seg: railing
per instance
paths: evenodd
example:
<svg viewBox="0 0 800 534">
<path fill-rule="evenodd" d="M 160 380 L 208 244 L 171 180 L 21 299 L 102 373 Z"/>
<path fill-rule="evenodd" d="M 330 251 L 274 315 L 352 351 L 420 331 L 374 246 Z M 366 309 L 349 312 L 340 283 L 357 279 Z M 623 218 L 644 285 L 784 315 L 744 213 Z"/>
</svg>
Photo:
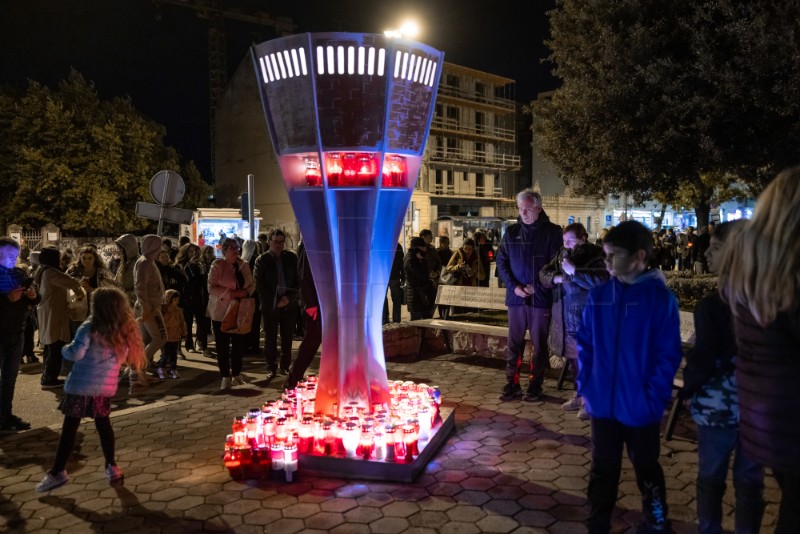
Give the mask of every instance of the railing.
<svg viewBox="0 0 800 534">
<path fill-rule="evenodd" d="M 476 94 L 475 92 L 469 92 L 457 87 L 446 85 L 440 83 L 438 93 L 441 96 L 449 96 L 473 102 L 477 102 L 505 109 L 509 111 L 515 111 L 516 103 L 512 100 L 493 96 Z"/>
<path fill-rule="evenodd" d="M 461 123 L 455 119 L 440 117 L 434 117 L 431 128 L 455 133 L 479 135 L 493 138 L 505 141 L 512 142 L 516 141 L 516 134 L 514 130 L 486 125 L 469 125 Z"/>
<path fill-rule="evenodd" d="M 502 188 L 498 187 L 490 188 L 479 186 L 472 188 L 459 188 L 457 191 L 453 184 L 434 184 L 431 188 L 430 193 L 434 195 L 445 196 L 476 197 L 483 198 L 504 198 Z"/>
<path fill-rule="evenodd" d="M 429 150 L 430 161 L 439 162 L 459 163 L 470 164 L 478 164 L 489 167 L 497 167 L 512 168 L 519 167 L 521 163 L 521 159 L 519 155 L 515 155 L 486 151 L 469 150 L 469 151 L 459 148 L 454 148 L 436 147 Z"/>
</svg>

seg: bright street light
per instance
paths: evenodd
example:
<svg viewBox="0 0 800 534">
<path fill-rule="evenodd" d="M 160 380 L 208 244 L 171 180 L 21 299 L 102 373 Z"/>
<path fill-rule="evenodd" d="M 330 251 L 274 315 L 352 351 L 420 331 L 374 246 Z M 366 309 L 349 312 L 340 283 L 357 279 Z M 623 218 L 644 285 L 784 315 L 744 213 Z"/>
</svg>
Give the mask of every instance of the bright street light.
<svg viewBox="0 0 800 534">
<path fill-rule="evenodd" d="M 413 20 L 406 20 L 401 24 L 400 28 L 393 30 L 385 30 L 384 33 L 387 37 L 408 38 L 415 38 L 420 32 L 419 25 Z"/>
</svg>

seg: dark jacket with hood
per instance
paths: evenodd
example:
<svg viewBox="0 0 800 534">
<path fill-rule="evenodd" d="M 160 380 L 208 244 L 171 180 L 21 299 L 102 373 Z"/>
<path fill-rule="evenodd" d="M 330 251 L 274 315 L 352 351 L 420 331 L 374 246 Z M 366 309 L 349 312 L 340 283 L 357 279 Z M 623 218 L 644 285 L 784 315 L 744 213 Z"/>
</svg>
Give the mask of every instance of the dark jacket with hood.
<svg viewBox="0 0 800 534">
<path fill-rule="evenodd" d="M 578 391 L 584 398 L 586 410 L 592 417 L 616 420 L 625 426 L 636 427 L 659 423 L 672 396 L 673 379 L 682 357 L 679 315 L 677 300 L 665 284 L 663 272 L 654 269 L 644 272 L 628 285 L 613 277 L 606 283 L 590 291 L 583 313 L 583 322 L 577 337 L 579 370 L 577 378 Z"/>
<path fill-rule="evenodd" d="M 524 305 L 549 309 L 552 305 L 552 290 L 544 285 L 539 278 L 539 272 L 558 252 L 563 244 L 561 228 L 550 221 L 543 209 L 537 220 L 529 225 L 523 224 L 518 217 L 518 222 L 508 227 L 496 254 L 496 269 L 506 288 L 506 306 L 520 306 Z M 514 291 L 517 285 L 526 286 L 530 284 L 534 285 L 533 297 L 521 298 Z"/>
<path fill-rule="evenodd" d="M 564 356 L 564 342 L 567 337 L 574 339 L 582 322 L 582 312 L 588 298 L 590 290 L 606 282 L 610 278 L 605 266 L 602 248 L 588 242 L 580 244 L 570 251 L 562 247 L 558 254 L 539 272 L 539 277 L 544 286 L 552 288 L 554 300 L 550 334 L 550 348 L 559 355 Z M 575 267 L 575 272 L 572 276 L 564 273 L 561 266 L 566 257 Z M 563 276 L 563 282 L 555 285 L 552 281 L 556 275 Z"/>
<path fill-rule="evenodd" d="M 130 234 L 124 234 L 115 240 L 115 242 L 125 255 L 120 260 L 115 274 L 115 281 L 126 294 L 132 306 L 136 300 L 134 292 L 134 266 L 139 257 L 139 246 L 136 237 Z"/>
</svg>

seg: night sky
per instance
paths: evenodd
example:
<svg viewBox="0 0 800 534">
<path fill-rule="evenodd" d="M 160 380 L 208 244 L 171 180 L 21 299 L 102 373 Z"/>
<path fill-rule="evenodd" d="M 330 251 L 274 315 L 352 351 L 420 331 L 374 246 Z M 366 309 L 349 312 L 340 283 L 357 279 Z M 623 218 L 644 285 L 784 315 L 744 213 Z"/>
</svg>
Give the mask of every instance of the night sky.
<svg viewBox="0 0 800 534">
<path fill-rule="evenodd" d="M 147 0 L 0 0 L 0 83 L 24 87 L 28 78 L 53 86 L 74 67 L 94 84 L 102 99 L 129 94 L 137 110 L 168 127 L 167 144 L 177 147 L 185 159 L 194 159 L 205 177 L 209 178 L 208 53 L 208 22 L 197 17 L 192 10 Z M 296 32 L 333 31 L 379 32 L 398 26 L 407 15 L 416 18 L 423 30 L 417 39 L 445 52 L 446 61 L 516 79 L 516 101 L 529 102 L 537 92 L 553 89 L 557 84 L 550 74 L 551 66 L 540 62 L 547 52 L 543 44 L 548 24 L 545 12 L 553 6 L 554 0 L 407 0 L 395 1 L 359 0 L 315 1 L 293 0 L 222 0 L 223 6 L 265 10 L 277 16 L 290 16 L 298 27 Z M 248 53 L 249 45 L 275 37 L 273 29 L 226 20 L 229 76 Z"/>
</svg>

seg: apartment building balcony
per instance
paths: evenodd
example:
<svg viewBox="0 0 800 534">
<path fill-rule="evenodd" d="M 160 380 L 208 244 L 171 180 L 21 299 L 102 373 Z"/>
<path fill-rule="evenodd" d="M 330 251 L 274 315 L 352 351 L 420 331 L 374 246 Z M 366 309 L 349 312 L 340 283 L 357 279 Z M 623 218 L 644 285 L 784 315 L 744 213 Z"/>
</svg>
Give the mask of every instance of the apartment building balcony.
<svg viewBox="0 0 800 534">
<path fill-rule="evenodd" d="M 481 167 L 489 169 L 506 170 L 519 170 L 521 163 L 521 157 L 518 155 L 476 150 L 465 150 L 458 148 L 438 148 L 429 148 L 426 154 L 428 160 L 432 163 L 443 163 Z"/>
<path fill-rule="evenodd" d="M 514 143 L 516 140 L 516 134 L 515 130 L 511 129 L 485 125 L 468 125 L 460 123 L 458 120 L 438 116 L 433 118 L 430 131 L 434 134 L 448 134 L 481 141 L 490 142 L 509 142 Z"/>
<path fill-rule="evenodd" d="M 497 187 L 491 188 L 479 186 L 467 189 L 457 188 L 452 184 L 433 184 L 429 192 L 433 196 L 446 196 L 464 198 L 482 198 L 501 199 L 505 198 L 502 187 Z"/>
<path fill-rule="evenodd" d="M 437 101 L 449 102 L 475 109 L 480 109 L 488 111 L 503 111 L 509 113 L 514 113 L 516 108 L 516 103 L 512 100 L 491 95 L 481 94 L 477 94 L 473 91 L 468 91 L 458 87 L 440 84 Z"/>
</svg>

